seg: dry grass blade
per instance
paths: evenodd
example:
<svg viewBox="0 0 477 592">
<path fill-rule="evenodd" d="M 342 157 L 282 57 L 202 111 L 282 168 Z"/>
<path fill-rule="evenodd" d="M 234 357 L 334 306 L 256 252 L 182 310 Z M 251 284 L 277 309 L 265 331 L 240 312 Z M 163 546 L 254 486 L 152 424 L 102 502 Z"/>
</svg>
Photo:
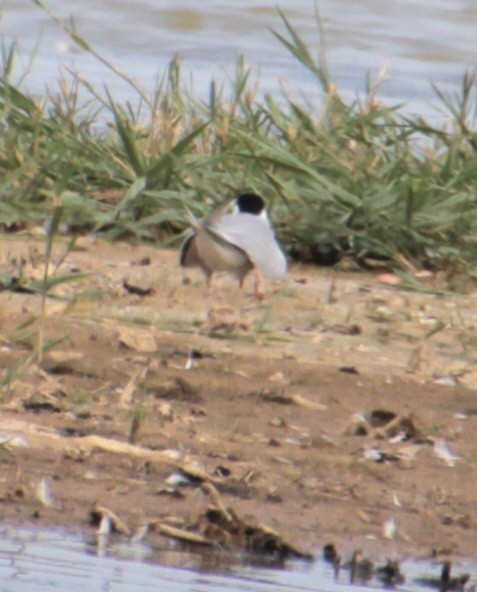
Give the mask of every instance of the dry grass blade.
<svg viewBox="0 0 477 592">
<path fill-rule="evenodd" d="M 37 357 L 39 365 L 41 365 L 43 355 L 44 339 L 44 328 L 46 312 L 46 300 L 47 290 L 48 272 L 50 264 L 53 242 L 55 236 L 58 230 L 63 214 L 63 208 L 60 206 L 56 206 L 53 211 L 52 216 L 47 235 L 45 251 L 45 265 L 42 285 L 41 304 L 41 311 L 38 335 Z"/>
<path fill-rule="evenodd" d="M 170 526 L 165 524 L 157 523 L 153 523 L 154 529 L 161 534 L 168 537 L 173 538 L 184 543 L 212 546 L 214 542 L 199 534 L 194 532 Z"/>
<path fill-rule="evenodd" d="M 112 525 L 114 531 L 124 534 L 129 535 L 130 533 L 130 529 L 118 515 L 108 508 L 104 506 L 97 502 L 95 502 L 92 506 L 90 510 L 90 515 L 92 520 L 100 526 L 104 524 L 104 518 Z M 106 532 L 99 534 L 108 534 Z"/>
</svg>

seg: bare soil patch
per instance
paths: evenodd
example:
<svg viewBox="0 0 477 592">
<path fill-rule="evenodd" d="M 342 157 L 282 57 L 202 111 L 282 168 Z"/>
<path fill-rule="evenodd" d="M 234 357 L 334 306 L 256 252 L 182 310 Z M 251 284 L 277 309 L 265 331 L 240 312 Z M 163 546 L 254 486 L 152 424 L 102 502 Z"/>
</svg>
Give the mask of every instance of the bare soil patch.
<svg viewBox="0 0 477 592">
<path fill-rule="evenodd" d="M 211 502 L 189 472 L 196 471 L 215 484 L 225 504 L 243 515 L 269 525 L 301 548 L 313 550 L 330 541 L 347 550 L 358 547 L 377 553 L 426 554 L 433 548 L 449 547 L 456 554 L 475 557 L 477 545 L 477 375 L 475 370 L 477 307 L 474 294 L 441 293 L 430 283 L 428 293 L 417 293 L 382 284 L 373 274 L 338 272 L 294 265 L 281 286 L 268 286 L 268 298 L 258 303 L 252 296 L 252 281 L 241 294 L 230 277 L 219 277 L 208 295 L 201 275 L 179 269 L 176 252 L 82 239 L 78 248 L 62 259 L 67 243 L 56 242 L 53 259 L 56 275 L 87 274 L 80 280 L 58 284 L 46 302 L 44 353 L 40 364 L 32 357 L 38 340 L 41 295 L 10 290 L 5 279 L 0 293 L 1 363 L 3 374 L 0 412 L 1 460 L 0 511 L 3 521 L 84 528 L 94 501 L 110 508 L 132 529 L 154 519 L 185 526 Z M 5 236 L 2 247 L 2 271 L 41 279 L 44 269 L 42 240 Z M 189 474 L 189 484 L 176 483 Z M 41 495 L 47 487 L 51 500 Z"/>
</svg>

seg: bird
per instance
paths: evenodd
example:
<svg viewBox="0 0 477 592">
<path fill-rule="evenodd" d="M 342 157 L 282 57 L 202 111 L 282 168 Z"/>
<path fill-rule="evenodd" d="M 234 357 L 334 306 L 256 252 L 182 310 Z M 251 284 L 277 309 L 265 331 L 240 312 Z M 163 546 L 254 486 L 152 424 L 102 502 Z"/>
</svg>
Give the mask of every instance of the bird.
<svg viewBox="0 0 477 592">
<path fill-rule="evenodd" d="M 279 280 L 284 276 L 287 266 L 286 258 L 276 239 L 265 209 L 265 203 L 262 197 L 254 193 L 242 193 L 236 197 L 228 199 L 219 205 L 200 222 L 188 211 L 193 231 L 183 242 L 180 252 L 180 265 L 184 267 L 200 267 L 205 274 L 208 287 L 214 272 L 224 271 L 234 274 L 239 281 L 241 289 L 245 278 L 252 269 L 256 269 L 271 280 Z M 232 206 L 234 211 L 227 213 Z"/>
</svg>

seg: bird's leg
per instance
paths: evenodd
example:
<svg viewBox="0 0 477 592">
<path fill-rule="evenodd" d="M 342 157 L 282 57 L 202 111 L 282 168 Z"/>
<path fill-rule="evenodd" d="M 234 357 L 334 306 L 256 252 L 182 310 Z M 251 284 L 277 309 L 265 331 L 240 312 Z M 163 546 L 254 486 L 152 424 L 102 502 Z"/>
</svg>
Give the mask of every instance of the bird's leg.
<svg viewBox="0 0 477 592">
<path fill-rule="evenodd" d="M 263 277 L 261 273 L 257 270 L 255 270 L 254 291 L 255 298 L 259 301 L 263 301 L 265 298 L 265 294 L 263 288 Z"/>
<path fill-rule="evenodd" d="M 207 291 L 208 293 L 212 287 L 213 282 L 212 281 L 213 275 L 213 271 L 207 267 L 203 265 L 202 269 L 205 275 Z"/>
<path fill-rule="evenodd" d="M 263 276 L 258 269 L 254 269 L 253 272 L 254 278 L 253 287 L 254 285 L 253 296 L 256 300 L 260 302 L 266 299 L 265 291 L 263 287 L 264 283 L 263 280 Z"/>
<path fill-rule="evenodd" d="M 253 270 L 254 276 L 254 290 L 253 295 L 256 300 L 261 301 L 265 300 L 265 294 L 263 288 L 263 277 L 261 273 L 256 269 Z M 248 273 L 244 275 L 239 277 L 239 287 L 242 291 L 245 283 L 245 278 L 247 277 Z"/>
</svg>

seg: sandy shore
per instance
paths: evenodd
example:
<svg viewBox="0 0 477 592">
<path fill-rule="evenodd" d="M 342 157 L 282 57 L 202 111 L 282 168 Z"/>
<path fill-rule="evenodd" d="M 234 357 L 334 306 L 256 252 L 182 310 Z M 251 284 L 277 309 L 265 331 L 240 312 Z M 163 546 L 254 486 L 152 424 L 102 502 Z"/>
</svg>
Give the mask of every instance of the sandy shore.
<svg viewBox="0 0 477 592">
<path fill-rule="evenodd" d="M 268 524 L 302 549 L 314 550 L 331 541 L 348 553 L 357 546 L 377 555 L 429 554 L 432 548 L 447 547 L 457 555 L 476 557 L 477 541 L 477 414 L 476 331 L 477 307 L 474 294 L 439 293 L 436 285 L 429 285 L 429 293 L 411 292 L 384 284 L 374 275 L 292 266 L 282 286 L 267 286 L 268 298 L 258 303 L 252 296 L 252 280 L 241 294 L 230 277 L 220 277 L 208 295 L 201 274 L 178 269 L 176 252 L 84 239 L 76 250 L 66 254 L 66 243 L 56 243 L 51 271 L 63 277 L 85 274 L 80 280 L 60 282 L 46 301 L 42 363 L 33 356 L 41 329 L 41 296 L 4 289 L 0 294 L 2 390 L 0 412 L 1 459 L 0 508 L 3 521 L 88 528 L 89 507 L 96 501 L 115 511 L 132 530 L 150 520 L 167 520 L 186 527 L 210 502 L 195 480 L 179 487 L 176 475 L 196 471 L 203 480 L 214 482 L 225 504 L 241 515 Z M 42 241 L 9 236 L 2 246 L 3 285 L 22 268 L 26 289 L 43 276 Z"/>
</svg>

